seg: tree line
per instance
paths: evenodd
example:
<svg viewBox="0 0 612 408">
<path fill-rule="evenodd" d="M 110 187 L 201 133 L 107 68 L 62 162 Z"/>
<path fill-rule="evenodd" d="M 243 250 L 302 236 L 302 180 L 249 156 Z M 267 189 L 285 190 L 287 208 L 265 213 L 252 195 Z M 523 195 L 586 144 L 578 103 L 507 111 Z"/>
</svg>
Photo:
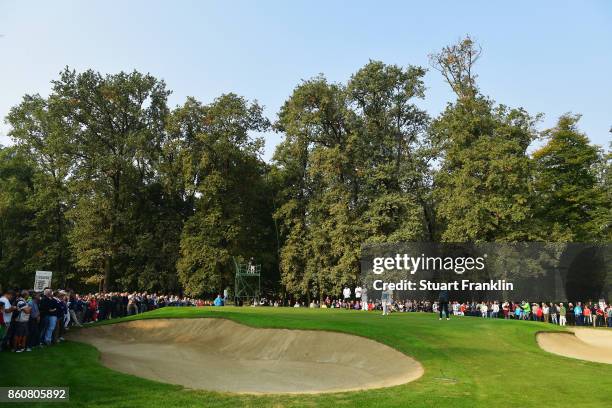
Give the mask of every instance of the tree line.
<svg viewBox="0 0 612 408">
<path fill-rule="evenodd" d="M 611 153 L 595 145 L 578 128 L 579 115 L 563 114 L 555 127 L 541 132 L 535 127 L 542 116 L 501 104 L 480 92 L 474 68 L 482 50 L 468 37 L 430 56 L 431 66 L 439 71 L 457 97 L 435 118 L 418 106 L 426 96 L 423 66 L 399 66 L 371 60 L 344 83 L 332 83 L 321 75 L 298 84 L 273 121 L 265 117 L 262 106 L 230 92 L 207 104 L 192 98 L 173 108 L 168 106 L 169 91 L 163 80 L 137 72 L 104 75 L 91 70 L 79 72 L 66 68 L 52 84 L 50 96 L 26 95 L 6 116 L 14 146 L 0 148 L 0 270 L 4 286 L 30 287 L 34 270 L 53 270 L 58 284 L 66 287 L 181 292 L 191 295 L 214 293 L 233 283 L 233 257 L 261 262 L 267 291 L 311 298 L 335 293 L 358 280 L 360 251 L 362 244 L 410 241 L 439 242 L 515 242 L 519 241 L 608 242 L 612 237 Z M 262 160 L 264 139 L 252 135 L 269 130 L 284 135 L 269 164 Z"/>
</svg>

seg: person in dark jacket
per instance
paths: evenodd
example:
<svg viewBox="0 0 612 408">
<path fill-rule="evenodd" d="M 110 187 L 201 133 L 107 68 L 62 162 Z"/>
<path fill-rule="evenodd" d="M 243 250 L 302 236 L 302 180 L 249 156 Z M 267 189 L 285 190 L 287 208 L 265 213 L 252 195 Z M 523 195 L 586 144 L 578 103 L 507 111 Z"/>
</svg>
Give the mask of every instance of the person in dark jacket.
<svg viewBox="0 0 612 408">
<path fill-rule="evenodd" d="M 67 313 L 68 315 L 68 309 L 67 305 L 63 300 L 63 293 L 58 292 L 54 298 L 56 306 L 57 325 L 54 338 L 54 342 L 64 341 L 64 336 L 65 329 L 64 320 Z"/>
<path fill-rule="evenodd" d="M 109 302 L 104 295 L 100 297 L 98 304 L 98 320 L 106 320 L 109 314 Z"/>
<path fill-rule="evenodd" d="M 57 308 L 58 306 L 53 297 L 51 289 L 47 288 L 45 290 L 39 306 L 40 316 L 43 323 L 41 333 L 41 342 L 47 345 L 51 345 L 53 338 L 53 334 L 57 324 Z"/>
<path fill-rule="evenodd" d="M 438 298 L 439 304 L 438 308 L 439 310 L 439 320 L 442 320 L 442 315 L 444 311 L 447 320 L 449 320 L 450 319 L 449 314 L 449 298 L 448 291 L 444 290 L 442 290 L 439 294 L 439 300 Z"/>
</svg>

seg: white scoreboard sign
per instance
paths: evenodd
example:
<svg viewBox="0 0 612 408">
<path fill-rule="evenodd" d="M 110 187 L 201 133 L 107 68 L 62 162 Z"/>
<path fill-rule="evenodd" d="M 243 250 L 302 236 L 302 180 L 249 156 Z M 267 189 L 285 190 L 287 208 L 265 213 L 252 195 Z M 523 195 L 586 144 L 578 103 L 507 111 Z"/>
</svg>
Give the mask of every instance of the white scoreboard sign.
<svg viewBox="0 0 612 408">
<path fill-rule="evenodd" d="M 46 288 L 51 287 L 52 273 L 51 271 L 36 271 L 35 275 L 34 290 L 35 291 L 40 292 L 44 290 Z"/>
</svg>

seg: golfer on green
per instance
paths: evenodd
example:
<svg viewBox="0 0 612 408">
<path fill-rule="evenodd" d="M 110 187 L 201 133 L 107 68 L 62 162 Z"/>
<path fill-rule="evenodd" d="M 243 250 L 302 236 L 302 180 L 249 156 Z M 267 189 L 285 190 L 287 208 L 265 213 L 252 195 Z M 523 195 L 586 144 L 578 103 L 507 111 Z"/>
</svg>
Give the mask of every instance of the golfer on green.
<svg viewBox="0 0 612 408">
<path fill-rule="evenodd" d="M 449 291 L 444 290 L 440 291 L 438 300 L 439 320 L 442 320 L 443 311 L 446 317 L 446 320 L 450 320 L 449 315 L 449 309 L 448 307 L 449 303 L 449 299 L 448 292 Z"/>
</svg>

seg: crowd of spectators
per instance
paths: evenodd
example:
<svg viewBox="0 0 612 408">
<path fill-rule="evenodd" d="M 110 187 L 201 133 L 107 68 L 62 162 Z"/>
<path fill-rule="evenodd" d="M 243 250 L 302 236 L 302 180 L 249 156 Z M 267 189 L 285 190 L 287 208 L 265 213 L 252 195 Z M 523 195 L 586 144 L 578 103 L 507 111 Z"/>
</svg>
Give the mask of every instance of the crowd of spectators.
<svg viewBox="0 0 612 408">
<path fill-rule="evenodd" d="M 322 309 L 338 309 L 361 310 L 365 311 L 380 310 L 384 309 L 381 299 L 366 301 L 359 299 L 343 299 L 326 297 L 323 301 L 315 300 L 311 300 L 310 303 L 297 301 L 293 302 L 290 306 L 295 307 L 324 308 Z M 391 306 L 391 311 L 398 312 L 433 312 L 432 303 L 428 301 L 404 300 L 406 301 L 392 301 Z"/>
<path fill-rule="evenodd" d="M 517 302 L 510 301 L 502 302 L 497 301 L 477 302 L 450 302 L 447 319 L 453 316 L 470 316 L 474 317 L 537 321 L 560 325 L 604 327 L 612 327 L 612 304 L 607 304 L 604 300 L 597 302 L 557 302 L 529 302 L 525 301 Z M 383 303 L 380 299 L 364 302 L 357 299 L 331 299 L 327 297 L 324 301 L 314 300 L 307 302 L 294 301 L 284 305 L 281 301 L 270 302 L 262 300 L 258 305 L 322 308 L 362 310 L 383 310 Z M 390 300 L 388 307 L 389 312 L 419 312 L 440 313 L 440 318 L 442 318 L 440 302 L 423 300 Z"/>
<path fill-rule="evenodd" d="M 0 299 L 0 329 L 1 349 L 19 352 L 30 351 L 35 347 L 45 347 L 63 341 L 65 332 L 73 326 L 79 327 L 89 323 L 138 314 L 168 306 L 224 306 L 228 299 L 219 295 L 212 302 L 173 295 L 117 292 L 81 295 L 70 291 L 45 289 L 42 293 L 26 291 L 5 291 Z M 602 300 L 598 302 L 572 303 L 492 301 L 482 302 L 457 302 L 417 300 L 391 300 L 384 302 L 379 299 L 373 300 L 326 297 L 323 301 L 315 300 L 308 302 L 262 298 L 252 302 L 250 306 L 295 307 L 359 310 L 364 311 L 383 310 L 384 314 L 412 312 L 439 313 L 440 317 L 463 316 L 536 321 L 564 326 L 568 325 L 602 327 L 612 327 L 612 305 Z"/>
<path fill-rule="evenodd" d="M 30 351 L 35 347 L 49 346 L 64 340 L 64 334 L 72 326 L 80 326 L 97 321 L 133 315 L 168 306 L 202 306 L 209 303 L 194 299 L 172 295 L 163 295 L 144 293 L 113 292 L 82 295 L 70 291 L 45 289 L 42 293 L 38 292 L 7 290 L 0 298 L 0 329 L 1 349 L 9 349 L 17 352 Z"/>
<path fill-rule="evenodd" d="M 496 318 L 537 321 L 555 324 L 563 326 L 568 325 L 602 327 L 612 327 L 612 304 L 607 304 L 603 299 L 598 302 L 557 302 L 529 302 L 525 301 L 517 302 L 508 301 L 504 302 L 493 301 L 483 302 L 451 302 L 449 314 L 457 316 L 473 316 L 487 318 Z M 434 302 L 432 311 L 440 312 L 438 302 Z"/>
</svg>

